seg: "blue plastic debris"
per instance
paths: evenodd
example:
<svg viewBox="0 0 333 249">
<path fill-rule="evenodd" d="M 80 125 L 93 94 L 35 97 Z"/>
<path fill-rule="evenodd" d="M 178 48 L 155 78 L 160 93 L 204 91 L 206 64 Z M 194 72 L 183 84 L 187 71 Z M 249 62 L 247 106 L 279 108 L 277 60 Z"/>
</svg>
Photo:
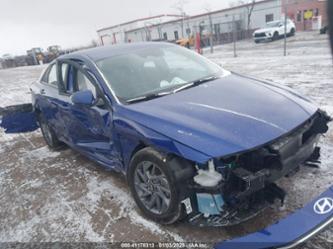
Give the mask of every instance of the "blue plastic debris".
<svg viewBox="0 0 333 249">
<path fill-rule="evenodd" d="M 203 193 L 198 193 L 200 194 L 197 194 L 198 207 L 199 211 L 205 215 L 219 215 L 221 212 L 221 207 L 225 204 L 221 195 L 215 195 Z"/>
<path fill-rule="evenodd" d="M 0 113 L 0 127 L 4 129 L 6 134 L 7 133 L 20 133 L 31 132 L 37 130 L 39 127 L 37 121 L 37 119 L 35 113 L 32 109 L 32 106 L 28 104 L 23 104 L 25 105 L 20 105 L 7 107 L 5 108 L 1 108 Z"/>
<path fill-rule="evenodd" d="M 214 249 L 260 249 L 283 248 L 293 248 L 300 245 L 321 231 L 333 224 L 333 190 L 331 186 L 328 190 L 310 202 L 303 208 L 274 224 L 264 229 L 252 234 L 247 235 L 243 237 L 237 238 L 227 241 L 221 242 L 215 245 Z"/>
</svg>

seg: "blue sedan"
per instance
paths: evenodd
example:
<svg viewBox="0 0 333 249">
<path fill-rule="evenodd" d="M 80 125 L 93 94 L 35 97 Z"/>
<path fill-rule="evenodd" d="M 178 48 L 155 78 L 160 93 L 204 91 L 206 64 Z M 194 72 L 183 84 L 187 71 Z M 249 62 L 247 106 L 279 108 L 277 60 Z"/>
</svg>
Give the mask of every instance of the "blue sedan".
<svg viewBox="0 0 333 249">
<path fill-rule="evenodd" d="M 320 136 L 327 132 L 330 117 L 306 98 L 286 87 L 229 72 L 203 57 L 189 50 L 166 43 L 141 43 L 136 44 L 96 48 L 62 56 L 48 66 L 38 81 L 31 86 L 33 116 L 29 121 L 37 120 L 47 144 L 54 149 L 67 145 L 102 165 L 125 175 L 134 199 L 145 216 L 160 223 L 170 224 L 183 219 L 200 226 L 228 226 L 249 220 L 278 199 L 282 204 L 287 193 L 276 184 L 277 180 L 296 172 L 305 164 L 311 165 L 319 163 L 320 149 L 317 145 Z M 10 130 L 11 119 L 7 118 L 2 124 Z M 37 128 L 36 121 L 32 128 Z"/>
</svg>

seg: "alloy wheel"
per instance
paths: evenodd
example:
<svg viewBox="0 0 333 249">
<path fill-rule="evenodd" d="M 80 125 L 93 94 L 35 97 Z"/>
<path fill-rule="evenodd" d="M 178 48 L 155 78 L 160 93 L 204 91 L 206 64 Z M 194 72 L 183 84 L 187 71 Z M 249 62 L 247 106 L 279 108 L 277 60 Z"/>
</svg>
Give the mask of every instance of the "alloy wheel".
<svg viewBox="0 0 333 249">
<path fill-rule="evenodd" d="M 151 212 L 159 215 L 165 213 L 169 208 L 171 200 L 171 192 L 169 183 L 166 176 L 160 168 L 159 166 L 151 162 L 146 161 L 142 162 L 136 167 L 134 175 L 134 186 L 140 200 L 145 207 L 147 209 Z"/>
</svg>

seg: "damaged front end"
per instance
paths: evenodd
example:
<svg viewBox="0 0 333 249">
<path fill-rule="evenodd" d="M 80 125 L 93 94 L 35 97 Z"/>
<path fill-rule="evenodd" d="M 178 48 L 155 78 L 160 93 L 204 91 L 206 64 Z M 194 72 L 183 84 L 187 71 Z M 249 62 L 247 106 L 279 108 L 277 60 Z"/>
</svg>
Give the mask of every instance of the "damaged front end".
<svg viewBox="0 0 333 249">
<path fill-rule="evenodd" d="M 298 171 L 301 165 L 314 165 L 319 164 L 320 150 L 317 146 L 320 136 L 328 131 L 328 124 L 332 119 L 324 112 L 318 111 L 313 117 L 296 129 L 280 138 L 270 143 L 257 148 L 253 150 L 217 159 L 211 160 L 207 165 L 197 166 L 197 174 L 188 185 L 188 190 L 187 198 L 183 201 L 186 211 L 189 216 L 189 222 L 198 226 L 229 226 L 241 223 L 255 216 L 264 209 L 278 201 L 283 205 L 286 194 L 286 192 L 275 183 L 280 178 L 291 175 Z"/>
<path fill-rule="evenodd" d="M 34 112 L 32 104 L 24 104 L 20 105 L 10 106 L 3 108 L 0 107 L 0 127 L 4 129 L 6 134 L 7 133 L 20 133 L 31 132 L 36 130 L 39 128 L 35 112 Z"/>
</svg>

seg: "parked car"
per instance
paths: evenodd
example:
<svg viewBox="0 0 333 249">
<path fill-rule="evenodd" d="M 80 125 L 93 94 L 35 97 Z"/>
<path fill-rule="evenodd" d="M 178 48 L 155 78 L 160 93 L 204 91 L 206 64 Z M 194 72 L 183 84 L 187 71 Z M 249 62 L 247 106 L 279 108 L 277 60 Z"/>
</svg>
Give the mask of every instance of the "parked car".
<svg viewBox="0 0 333 249">
<path fill-rule="evenodd" d="M 284 36 L 285 34 L 285 22 L 286 21 L 283 20 L 279 21 L 267 22 L 266 27 L 256 30 L 253 34 L 254 40 L 257 44 L 258 43 L 262 41 L 274 41 Z M 296 27 L 294 23 L 294 22 L 289 19 L 287 19 L 287 35 L 290 36 L 294 36 L 296 32 Z"/>
<path fill-rule="evenodd" d="M 164 224 L 169 224 L 185 218 L 191 223 L 202 226 L 227 226 L 237 224 L 249 219 L 278 200 L 283 203 L 286 192 L 275 183 L 281 178 L 297 171 L 303 163 L 318 163 L 321 150 L 317 146 L 320 135 L 327 132 L 330 117 L 311 102 L 291 89 L 272 83 L 228 72 L 205 58 L 187 49 L 169 43 L 139 43 L 96 48 L 62 56 L 49 65 L 38 81 L 31 86 L 33 115 L 37 118 L 46 143 L 53 149 L 66 144 L 91 159 L 106 167 L 121 172 L 125 175 L 134 199 L 144 215 L 151 219 Z M 34 130 L 36 125 L 29 128 L 27 124 L 35 118 L 17 115 L 5 117 L 1 125 L 6 129 L 14 129 L 13 125 L 24 122 L 25 129 Z"/>
</svg>

